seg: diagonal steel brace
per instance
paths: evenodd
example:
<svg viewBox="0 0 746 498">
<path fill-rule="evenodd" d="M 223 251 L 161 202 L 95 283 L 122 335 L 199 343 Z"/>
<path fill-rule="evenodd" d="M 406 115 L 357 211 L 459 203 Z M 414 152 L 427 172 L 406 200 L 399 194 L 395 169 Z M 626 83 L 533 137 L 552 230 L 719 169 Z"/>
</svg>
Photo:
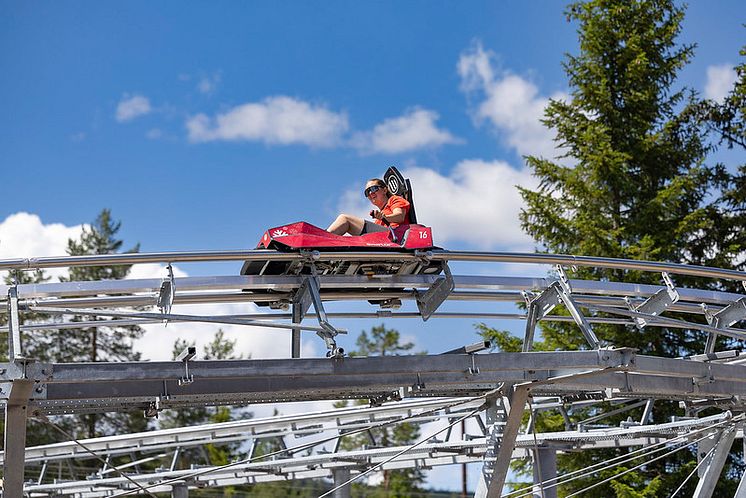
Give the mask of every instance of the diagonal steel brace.
<svg viewBox="0 0 746 498">
<path fill-rule="evenodd" d="M 558 267 L 560 278 L 551 284 L 536 298 L 530 301 L 523 347 L 523 352 L 531 351 L 537 322 L 547 315 L 556 305 L 562 303 L 568 310 L 589 344 L 594 349 L 599 349 L 601 345 L 590 324 L 580 310 L 578 306 L 571 296 L 572 290 L 570 283 L 561 267 Z"/>
<path fill-rule="evenodd" d="M 293 300 L 293 304 L 299 308 L 299 322 L 313 304 L 319 324 L 322 330 L 316 332 L 318 336 L 324 340 L 328 351 L 326 356 L 333 357 L 338 357 L 342 356 L 344 352 L 342 348 L 338 348 L 336 342 L 335 338 L 340 332 L 329 323 L 320 294 L 320 287 L 319 280 L 314 267 L 312 265 L 312 275 L 305 277 Z"/>
</svg>

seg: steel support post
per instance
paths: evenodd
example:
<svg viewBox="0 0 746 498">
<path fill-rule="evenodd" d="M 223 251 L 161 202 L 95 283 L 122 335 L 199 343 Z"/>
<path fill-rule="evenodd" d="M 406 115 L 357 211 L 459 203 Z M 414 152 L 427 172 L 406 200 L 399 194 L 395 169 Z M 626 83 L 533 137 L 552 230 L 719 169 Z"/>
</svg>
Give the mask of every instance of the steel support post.
<svg viewBox="0 0 746 498">
<path fill-rule="evenodd" d="M 171 495 L 172 498 L 188 498 L 189 493 L 189 489 L 186 483 L 178 483 L 173 485 Z"/>
<path fill-rule="evenodd" d="M 475 494 L 475 498 L 500 498 L 508 472 L 511 460 L 529 393 L 529 385 L 521 384 L 511 388 L 505 408 L 507 414 L 502 432 L 499 438 L 499 445 L 494 463 L 487 461 L 490 447 L 485 455 L 485 460 Z M 491 429 L 493 436 L 498 429 L 494 422 Z M 492 435 L 489 440 L 492 445 L 495 439 Z"/>
<path fill-rule="evenodd" d="M 297 328 L 293 328 L 291 334 L 291 358 L 301 358 L 301 329 Z M 301 323 L 303 316 L 303 311 L 301 305 L 298 303 L 292 303 L 292 323 L 297 324 Z"/>
<path fill-rule="evenodd" d="M 34 382 L 26 380 L 14 380 L 12 385 L 9 397 L 6 404 L 5 411 L 4 455 L 3 464 L 3 496 L 10 497 L 19 497 L 23 496 L 25 456 L 27 405 Z"/>
<path fill-rule="evenodd" d="M 8 308 L 8 325 L 9 329 L 8 338 L 8 351 L 9 361 L 12 362 L 22 357 L 22 348 L 20 332 L 20 323 L 18 307 L 18 299 L 17 288 L 14 286 L 9 288 L 8 293 L 8 300 L 7 304 Z"/>
<path fill-rule="evenodd" d="M 746 471 L 741 476 L 741 478 L 738 487 L 735 493 L 734 498 L 746 498 Z M 746 459 L 746 437 L 742 437 L 742 458 Z M 738 427 L 742 431 L 746 430 L 746 426 L 742 424 Z"/>
<path fill-rule="evenodd" d="M 557 478 L 557 467 L 556 450 L 553 448 L 538 448 L 533 450 L 533 477 L 534 481 L 533 492 L 533 497 L 544 498 L 557 498 L 557 486 L 551 486 L 556 482 L 552 481 Z M 552 487 L 546 488 L 547 484 Z"/>
<path fill-rule="evenodd" d="M 734 498 L 746 498 L 746 472 L 744 472 L 741 477 L 738 487 L 734 495 Z"/>
<path fill-rule="evenodd" d="M 339 469 L 333 469 L 333 485 L 336 487 L 348 481 L 351 478 L 350 469 L 341 468 Z M 331 498 L 351 498 L 351 484 L 348 484 L 334 491 Z"/>
<path fill-rule="evenodd" d="M 715 444 L 713 449 L 709 454 L 704 473 L 701 476 L 694 492 L 691 498 L 710 498 L 712 495 L 734 440 L 736 433 L 736 427 L 729 427 L 719 432 L 715 437 Z"/>
</svg>

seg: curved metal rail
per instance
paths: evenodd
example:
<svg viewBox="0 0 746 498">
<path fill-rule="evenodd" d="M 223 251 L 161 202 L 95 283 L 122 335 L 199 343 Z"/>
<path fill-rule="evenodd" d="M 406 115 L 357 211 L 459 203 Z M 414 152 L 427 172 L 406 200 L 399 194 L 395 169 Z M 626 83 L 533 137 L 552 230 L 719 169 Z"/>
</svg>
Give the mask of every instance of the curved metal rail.
<svg viewBox="0 0 746 498">
<path fill-rule="evenodd" d="M 416 260 L 424 255 L 434 260 L 447 261 L 507 263 L 596 267 L 598 268 L 663 272 L 701 277 L 718 278 L 746 281 L 746 273 L 734 270 L 711 267 L 704 267 L 675 263 L 557 254 L 434 250 L 423 253 L 361 252 L 336 252 L 312 251 L 313 257 L 319 261 L 336 260 L 367 260 L 372 261 L 389 259 L 394 255 L 403 261 Z M 308 255 L 299 253 L 283 253 L 265 250 L 226 250 L 224 251 L 198 251 L 137 253 L 102 255 L 19 258 L 0 260 L 0 270 L 27 270 L 81 266 L 125 265 L 152 263 L 207 262 L 263 260 L 270 259 L 276 261 L 301 261 Z"/>
<path fill-rule="evenodd" d="M 481 458 L 492 476 L 486 497 L 502 486 L 512 450 L 528 439 L 518 433 L 529 390 L 535 396 L 560 396 L 555 408 L 563 411 L 570 400 L 595 401 L 630 400 L 629 407 L 645 407 L 640 425 L 646 425 L 655 400 L 677 400 L 683 402 L 690 417 L 707 408 L 746 410 L 746 369 L 738 351 L 715 351 L 715 340 L 719 335 L 746 340 L 746 330 L 736 327 L 746 316 L 746 297 L 742 294 L 709 289 L 676 287 L 666 274 L 746 282 L 746 272 L 671 263 L 564 255 L 497 252 L 429 251 L 424 253 L 352 252 L 281 253 L 264 250 L 243 251 L 206 251 L 25 258 L 0 261 L 0 270 L 23 270 L 83 266 L 239 261 L 292 262 L 295 268 L 329 262 L 409 262 L 426 261 L 560 265 L 556 277 L 430 274 L 337 274 L 318 272 L 275 275 L 244 275 L 105 281 L 52 283 L 0 286 L 1 312 L 8 314 L 8 332 L 12 362 L 0 364 L 0 399 L 17 412 L 5 426 L 20 431 L 27 415 L 86 413 L 140 409 L 152 416 L 162 409 L 221 404 L 365 398 L 383 401 L 405 397 L 487 396 L 485 427 L 478 455 L 472 442 L 428 449 L 439 456 L 427 465 L 463 462 Z M 20 356 L 20 332 L 89 327 L 94 323 L 64 321 L 75 314 L 111 318 L 94 321 L 97 326 L 153 323 L 157 321 L 198 321 L 292 329 L 294 335 L 304 329 L 316 332 L 330 345 L 339 330 L 332 327 L 329 319 L 372 318 L 446 318 L 525 319 L 524 353 L 480 355 L 434 355 L 409 357 L 260 360 L 151 362 L 80 364 L 36 364 Z M 710 337 L 701 354 L 691 358 L 657 358 L 636 355 L 628 348 L 611 349 L 596 337 L 592 327 L 597 323 L 699 330 Z M 543 320 L 576 322 L 587 341 L 579 347 L 596 351 L 531 352 L 535 324 Z M 562 268 L 574 266 L 662 273 L 663 285 L 569 279 Z M 209 316 L 171 313 L 171 305 L 252 302 L 293 311 Z M 525 302 L 526 313 L 436 311 L 443 301 L 484 303 Z M 372 303 L 382 309 L 326 313 L 322 303 L 337 301 Z M 18 318 L 28 310 L 64 318 L 53 323 L 25 324 Z M 371 464 L 396 450 L 388 449 L 356 456 Z M 420 306 L 425 293 L 437 294 L 437 303 L 424 311 Z M 263 477 L 275 471 L 253 464 L 245 469 Z M 402 301 L 417 302 L 420 313 L 397 309 Z M 549 313 L 556 305 L 565 306 L 570 316 Z M 611 431 L 602 436 L 618 443 L 623 433 Z M 17 460 L 20 441 L 11 437 L 11 447 Z M 503 398 L 517 409 L 499 411 Z M 304 462 L 296 458 L 282 463 L 290 468 Z M 141 306 L 160 307 L 161 313 L 144 312 Z M 319 326 L 302 325 L 304 318 L 318 320 Z M 35 490 L 52 493 L 55 488 L 42 485 Z M 583 440 L 583 434 L 571 434 L 568 440 Z M 107 479 L 89 484 L 92 490 Z M 406 465 L 418 465 L 416 455 Z M 713 289 L 725 288 L 715 281 Z"/>
</svg>

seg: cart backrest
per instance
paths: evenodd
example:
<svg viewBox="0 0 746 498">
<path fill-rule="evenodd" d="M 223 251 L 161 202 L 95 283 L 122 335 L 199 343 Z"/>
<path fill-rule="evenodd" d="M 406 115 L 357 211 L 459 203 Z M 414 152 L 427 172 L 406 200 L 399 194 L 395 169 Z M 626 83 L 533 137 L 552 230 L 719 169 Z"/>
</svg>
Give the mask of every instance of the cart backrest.
<svg viewBox="0 0 746 498">
<path fill-rule="evenodd" d="M 390 193 L 404 197 L 410 204 L 409 217 L 410 223 L 418 223 L 415 208 L 410 180 L 403 177 L 396 167 L 393 166 L 389 167 L 384 176 L 384 181 L 386 184 Z"/>
</svg>

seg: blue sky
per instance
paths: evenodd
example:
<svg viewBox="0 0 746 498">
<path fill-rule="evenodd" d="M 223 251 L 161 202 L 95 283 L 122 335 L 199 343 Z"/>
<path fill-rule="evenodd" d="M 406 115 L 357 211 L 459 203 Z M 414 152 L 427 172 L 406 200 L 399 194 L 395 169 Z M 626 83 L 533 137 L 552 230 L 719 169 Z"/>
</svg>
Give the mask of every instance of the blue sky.
<svg viewBox="0 0 746 498">
<path fill-rule="evenodd" d="M 516 216 L 521 204 L 513 185 L 534 185 L 520 155 L 551 152 L 551 136 L 537 123 L 547 99 L 567 94 L 567 80 L 561 66 L 564 52 L 577 52 L 576 25 L 566 22 L 563 2 L 474 1 L 278 2 L 179 2 L 175 1 L 83 2 L 0 2 L 0 141 L 3 201 L 0 205 L 0 258 L 62 254 L 65 241 L 106 207 L 123 223 L 121 233 L 128 248 L 139 241 L 142 252 L 253 248 L 265 228 L 301 219 L 325 227 L 341 209 L 362 213 L 366 207 L 360 191 L 366 179 L 381 175 L 388 165 L 397 165 L 413 179 L 420 220 L 434 227 L 435 243 L 450 249 L 531 251 L 534 244 L 519 230 Z M 746 42 L 743 1 L 691 2 L 680 41 L 699 44 L 693 62 L 683 70 L 678 83 L 717 98 L 731 80 L 739 49 Z M 406 320 L 393 324 L 421 348 L 435 352 L 473 341 L 472 322 Z M 233 273 L 237 265 L 184 265 L 179 274 Z M 170 327 L 171 338 L 180 331 L 198 338 L 197 329 Z M 341 323 L 355 333 L 371 324 Z M 250 349 L 258 358 L 275 345 L 266 340 L 266 349 Z M 320 344 L 309 343 L 307 354 L 320 354 Z M 542 276 L 543 269 L 531 268 L 528 274 Z M 522 324 L 494 324 L 517 330 Z M 469 271 L 494 271 L 470 266 Z"/>
<path fill-rule="evenodd" d="M 90 221 L 101 207 L 109 207 L 122 222 L 125 240 L 141 242 L 143 250 L 230 248 L 252 245 L 263 227 L 302 218 L 325 226 L 338 210 L 341 193 L 380 173 L 390 164 L 426 167 L 448 178 L 462 160 L 504 161 L 516 170 L 522 168 L 521 152 L 507 142 L 509 132 L 485 119 L 475 122 L 474 111 L 482 96 L 464 92 L 457 66 L 462 56 L 478 44 L 493 55 L 498 78 L 509 73 L 535 86 L 539 100 L 568 89 L 560 64 L 564 53 L 576 51 L 575 25 L 565 21 L 562 2 L 427 2 L 122 2 L 1 2 L 0 42 L 6 49 L 0 55 L 1 148 L 5 199 L 0 219 L 20 210 L 38 214 L 44 223 L 58 222 L 70 226 Z M 335 134 L 336 144 L 276 143 L 262 139 L 190 141 L 185 123 L 197 114 L 213 118 L 245 104 L 260 103 L 281 96 L 346 118 L 346 130 Z M 741 2 L 695 2 L 689 9 L 682 40 L 700 44 L 694 62 L 684 70 L 683 82 L 703 92 L 709 66 L 735 63 L 744 34 Z M 449 142 L 388 153 L 361 150 L 348 144 L 355 134 L 418 109 L 440 116 L 432 125 L 454 138 Z M 117 122 L 117 106 L 137 96 L 147 100 L 150 111 Z M 464 248 L 468 242 L 451 235 L 445 240 Z"/>
</svg>

